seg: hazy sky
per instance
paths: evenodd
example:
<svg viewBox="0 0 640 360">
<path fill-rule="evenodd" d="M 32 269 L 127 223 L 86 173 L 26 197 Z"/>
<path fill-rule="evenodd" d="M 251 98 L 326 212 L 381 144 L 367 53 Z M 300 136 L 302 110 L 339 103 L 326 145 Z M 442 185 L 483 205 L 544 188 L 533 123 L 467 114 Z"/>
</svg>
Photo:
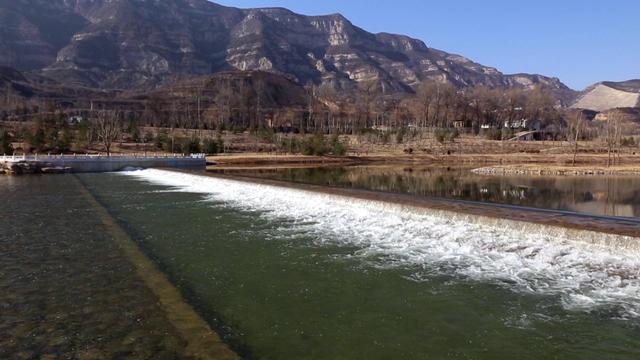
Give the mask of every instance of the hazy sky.
<svg viewBox="0 0 640 360">
<path fill-rule="evenodd" d="M 640 0 L 450 0 L 221 0 L 215 2 L 225 5 L 244 8 L 251 7 L 286 7 L 296 12 L 311 15 L 342 13 L 356 25 L 372 32 L 388 32 L 405 34 L 425 41 L 428 46 L 463 55 L 485 65 L 495 67 L 505 73 L 529 72 L 558 77 L 570 87 L 581 89 L 596 82 L 605 80 L 620 81 L 640 77 Z"/>
</svg>

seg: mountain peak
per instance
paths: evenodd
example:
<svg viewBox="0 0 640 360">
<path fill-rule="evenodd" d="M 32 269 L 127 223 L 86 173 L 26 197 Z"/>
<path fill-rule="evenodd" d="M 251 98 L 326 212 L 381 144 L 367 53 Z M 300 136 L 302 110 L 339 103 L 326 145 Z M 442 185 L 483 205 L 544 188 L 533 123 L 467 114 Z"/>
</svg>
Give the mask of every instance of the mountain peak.
<svg viewBox="0 0 640 360">
<path fill-rule="evenodd" d="M 338 90 L 348 90 L 369 84 L 388 93 L 410 91 L 423 81 L 448 81 L 457 86 L 485 85 L 490 87 L 525 86 L 530 83 L 558 85 L 556 81 L 539 75 L 505 75 L 493 68 L 478 64 L 464 57 L 429 48 L 423 41 L 406 36 L 387 33 L 372 34 L 356 26 L 340 13 L 320 16 L 303 16 L 284 8 L 236 9 L 201 0 L 16 0 L 0 2 L 0 21 L 6 25 L 8 41 L 0 43 L 0 64 L 43 74 L 64 83 L 71 82 L 97 88 L 129 88 L 158 85 L 176 78 L 204 75 L 226 70 L 263 70 L 293 78 L 302 83 L 311 82 L 330 86 Z"/>
</svg>

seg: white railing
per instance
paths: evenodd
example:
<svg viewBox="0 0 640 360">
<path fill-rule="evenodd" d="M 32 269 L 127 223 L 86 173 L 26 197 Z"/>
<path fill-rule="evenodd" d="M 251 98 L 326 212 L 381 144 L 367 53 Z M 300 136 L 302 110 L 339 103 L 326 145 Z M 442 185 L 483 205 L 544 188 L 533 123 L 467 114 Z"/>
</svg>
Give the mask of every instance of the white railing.
<svg viewBox="0 0 640 360">
<path fill-rule="evenodd" d="M 85 160 L 119 161 L 123 160 L 142 159 L 205 159 L 207 155 L 202 153 L 194 154 L 180 154 L 150 153 L 115 154 L 108 155 L 104 154 L 35 154 L 31 155 L 23 154 L 14 154 L 10 155 L 4 154 L 0 157 L 0 161 L 5 162 L 32 161 L 51 161 L 60 160 L 64 161 Z"/>
</svg>

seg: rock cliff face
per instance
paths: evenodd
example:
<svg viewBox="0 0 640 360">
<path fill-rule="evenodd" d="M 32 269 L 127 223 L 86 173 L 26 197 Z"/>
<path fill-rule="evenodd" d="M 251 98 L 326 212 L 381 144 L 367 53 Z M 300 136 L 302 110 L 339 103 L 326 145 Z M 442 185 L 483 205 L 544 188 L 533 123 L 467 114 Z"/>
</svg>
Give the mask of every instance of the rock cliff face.
<svg viewBox="0 0 640 360">
<path fill-rule="evenodd" d="M 24 71 L 37 72 L 66 84 L 102 88 L 128 89 L 162 84 L 180 77 L 203 75 L 225 70 L 261 70 L 283 75 L 302 84 L 309 82 L 331 84 L 337 89 L 348 90 L 358 86 L 370 86 L 387 93 L 411 91 L 420 82 L 426 80 L 446 81 L 459 86 L 475 85 L 520 87 L 529 88 L 539 84 L 560 93 L 571 91 L 557 79 L 527 74 L 505 75 L 493 68 L 478 64 L 466 58 L 431 48 L 421 41 L 404 36 L 383 33 L 375 34 L 364 31 L 339 14 L 324 16 L 303 16 L 282 8 L 240 9 L 221 6 L 205 0 L 0 0 L 0 63 Z"/>
</svg>

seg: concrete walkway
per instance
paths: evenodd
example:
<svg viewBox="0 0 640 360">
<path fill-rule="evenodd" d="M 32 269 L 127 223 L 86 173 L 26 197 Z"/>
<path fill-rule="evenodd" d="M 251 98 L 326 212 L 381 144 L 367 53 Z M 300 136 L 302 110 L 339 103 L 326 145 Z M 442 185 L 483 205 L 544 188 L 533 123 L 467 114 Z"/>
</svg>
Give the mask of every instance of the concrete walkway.
<svg viewBox="0 0 640 360">
<path fill-rule="evenodd" d="M 90 172 L 107 172 L 120 171 L 129 167 L 154 168 L 206 168 L 206 158 L 205 154 L 192 154 L 188 155 L 178 154 L 138 154 L 116 155 L 107 156 L 103 155 L 37 155 L 6 155 L 0 156 L 0 165 L 5 168 L 12 168 L 23 165 L 35 170 L 35 172 L 43 172 L 42 169 L 57 169 L 75 173 Z"/>
</svg>

